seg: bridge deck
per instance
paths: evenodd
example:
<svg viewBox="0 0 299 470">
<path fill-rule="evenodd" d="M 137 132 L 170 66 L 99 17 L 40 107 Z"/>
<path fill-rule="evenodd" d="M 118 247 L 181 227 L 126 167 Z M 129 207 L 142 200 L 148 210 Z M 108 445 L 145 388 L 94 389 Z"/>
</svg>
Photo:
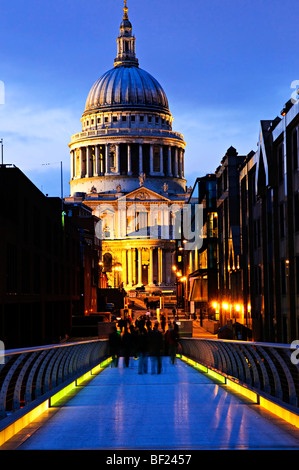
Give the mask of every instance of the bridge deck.
<svg viewBox="0 0 299 470">
<path fill-rule="evenodd" d="M 31 437 L 23 442 L 17 449 L 83 450 L 106 449 L 122 450 L 127 449 L 159 450 L 244 449 L 299 449 L 299 431 L 265 411 L 260 410 L 259 406 L 228 391 L 225 385 L 218 384 L 210 378 L 178 360 L 175 365 L 171 365 L 168 358 L 163 358 L 163 372 L 159 375 L 138 375 L 137 361 L 132 360 L 130 368 L 124 368 L 121 360 L 118 368 L 107 368 L 91 381 L 62 407 L 57 410 L 52 410 L 52 415 L 34 432 L 27 430 L 27 435 L 32 433 Z"/>
</svg>

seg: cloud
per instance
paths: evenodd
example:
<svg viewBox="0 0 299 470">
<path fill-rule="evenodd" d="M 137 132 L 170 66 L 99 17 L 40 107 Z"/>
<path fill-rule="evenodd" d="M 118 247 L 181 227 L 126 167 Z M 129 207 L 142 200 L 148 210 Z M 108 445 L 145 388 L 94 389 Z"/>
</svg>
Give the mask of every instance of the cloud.
<svg viewBox="0 0 299 470">
<path fill-rule="evenodd" d="M 8 105 L 0 106 L 0 128 L 4 139 L 5 157 L 5 163 L 11 163 L 22 168 L 31 169 L 40 167 L 43 163 L 69 159 L 68 143 L 72 134 L 78 129 L 78 120 L 73 117 L 74 115 L 70 109 L 60 108 L 49 109 L 34 107 L 24 107 L 19 109 L 13 108 Z"/>
</svg>

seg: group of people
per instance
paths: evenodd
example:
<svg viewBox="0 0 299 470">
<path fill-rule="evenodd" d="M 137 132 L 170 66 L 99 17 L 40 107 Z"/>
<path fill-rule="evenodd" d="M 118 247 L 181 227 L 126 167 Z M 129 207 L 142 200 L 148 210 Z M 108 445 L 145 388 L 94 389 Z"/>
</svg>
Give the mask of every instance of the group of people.
<svg viewBox="0 0 299 470">
<path fill-rule="evenodd" d="M 164 317 L 162 317 L 160 325 L 158 321 L 152 322 L 148 315 L 143 315 L 133 323 L 132 319 L 121 320 L 114 327 L 112 332 L 109 336 L 109 340 L 110 354 L 113 360 L 113 365 L 117 368 L 120 355 L 124 357 L 125 367 L 129 367 L 131 357 L 138 358 L 138 374 L 143 374 L 148 372 L 148 360 L 150 357 L 151 365 L 151 374 L 160 374 L 162 370 L 162 356 L 169 356 L 172 364 L 174 364 L 179 342 L 179 331 L 178 326 L 175 321 L 169 324 L 166 330 L 166 322 Z"/>
</svg>

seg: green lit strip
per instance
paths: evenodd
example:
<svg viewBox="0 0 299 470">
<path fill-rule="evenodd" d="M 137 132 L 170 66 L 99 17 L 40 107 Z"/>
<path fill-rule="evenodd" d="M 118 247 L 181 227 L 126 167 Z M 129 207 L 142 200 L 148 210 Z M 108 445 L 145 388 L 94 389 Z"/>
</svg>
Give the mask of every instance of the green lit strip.
<svg viewBox="0 0 299 470">
<path fill-rule="evenodd" d="M 103 368 L 109 365 L 112 361 L 112 357 L 109 358 L 105 360 L 105 361 L 100 364 L 101 368 Z"/>
<path fill-rule="evenodd" d="M 85 381 L 90 378 L 91 378 L 92 374 L 90 370 L 89 372 L 85 373 L 84 375 L 77 379 L 76 384 L 78 386 L 80 385 Z"/>
<path fill-rule="evenodd" d="M 70 393 L 76 388 L 76 381 L 75 381 L 70 384 L 54 395 L 50 398 L 50 406 L 55 406 L 56 403 Z"/>
<path fill-rule="evenodd" d="M 182 360 L 190 365 L 195 368 L 206 373 L 208 372 L 208 368 L 205 366 L 196 362 L 191 359 L 190 359 L 185 356 L 176 355 Z"/>
<path fill-rule="evenodd" d="M 212 377 L 225 384 L 226 382 L 226 378 L 222 375 L 214 371 L 199 363 L 198 363 L 191 359 L 185 356 L 181 355 L 177 355 L 177 357 L 178 357 L 185 362 L 195 368 L 205 373 L 206 373 Z"/>
<path fill-rule="evenodd" d="M 212 370 L 208 369 L 207 372 L 207 374 L 211 376 L 219 381 L 224 384 L 226 383 L 226 378 L 220 374 L 219 374 L 216 372 Z"/>
<path fill-rule="evenodd" d="M 94 375 L 100 372 L 112 362 L 112 358 L 108 358 L 90 371 L 84 374 L 73 382 L 58 392 L 50 398 L 50 406 L 55 406 L 56 403 L 63 398 L 65 398 L 68 394 L 72 393 L 74 389 L 85 381 L 89 379 Z"/>
</svg>

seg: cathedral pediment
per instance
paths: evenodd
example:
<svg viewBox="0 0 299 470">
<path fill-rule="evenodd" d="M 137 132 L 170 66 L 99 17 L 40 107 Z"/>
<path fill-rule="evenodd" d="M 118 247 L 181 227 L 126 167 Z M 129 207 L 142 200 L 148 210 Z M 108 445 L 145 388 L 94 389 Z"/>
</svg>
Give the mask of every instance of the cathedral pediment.
<svg viewBox="0 0 299 470">
<path fill-rule="evenodd" d="M 119 198 L 119 201 L 125 200 L 128 201 L 136 201 L 155 202 L 170 202 L 172 201 L 168 198 L 154 191 L 144 187 L 141 187 Z"/>
</svg>

